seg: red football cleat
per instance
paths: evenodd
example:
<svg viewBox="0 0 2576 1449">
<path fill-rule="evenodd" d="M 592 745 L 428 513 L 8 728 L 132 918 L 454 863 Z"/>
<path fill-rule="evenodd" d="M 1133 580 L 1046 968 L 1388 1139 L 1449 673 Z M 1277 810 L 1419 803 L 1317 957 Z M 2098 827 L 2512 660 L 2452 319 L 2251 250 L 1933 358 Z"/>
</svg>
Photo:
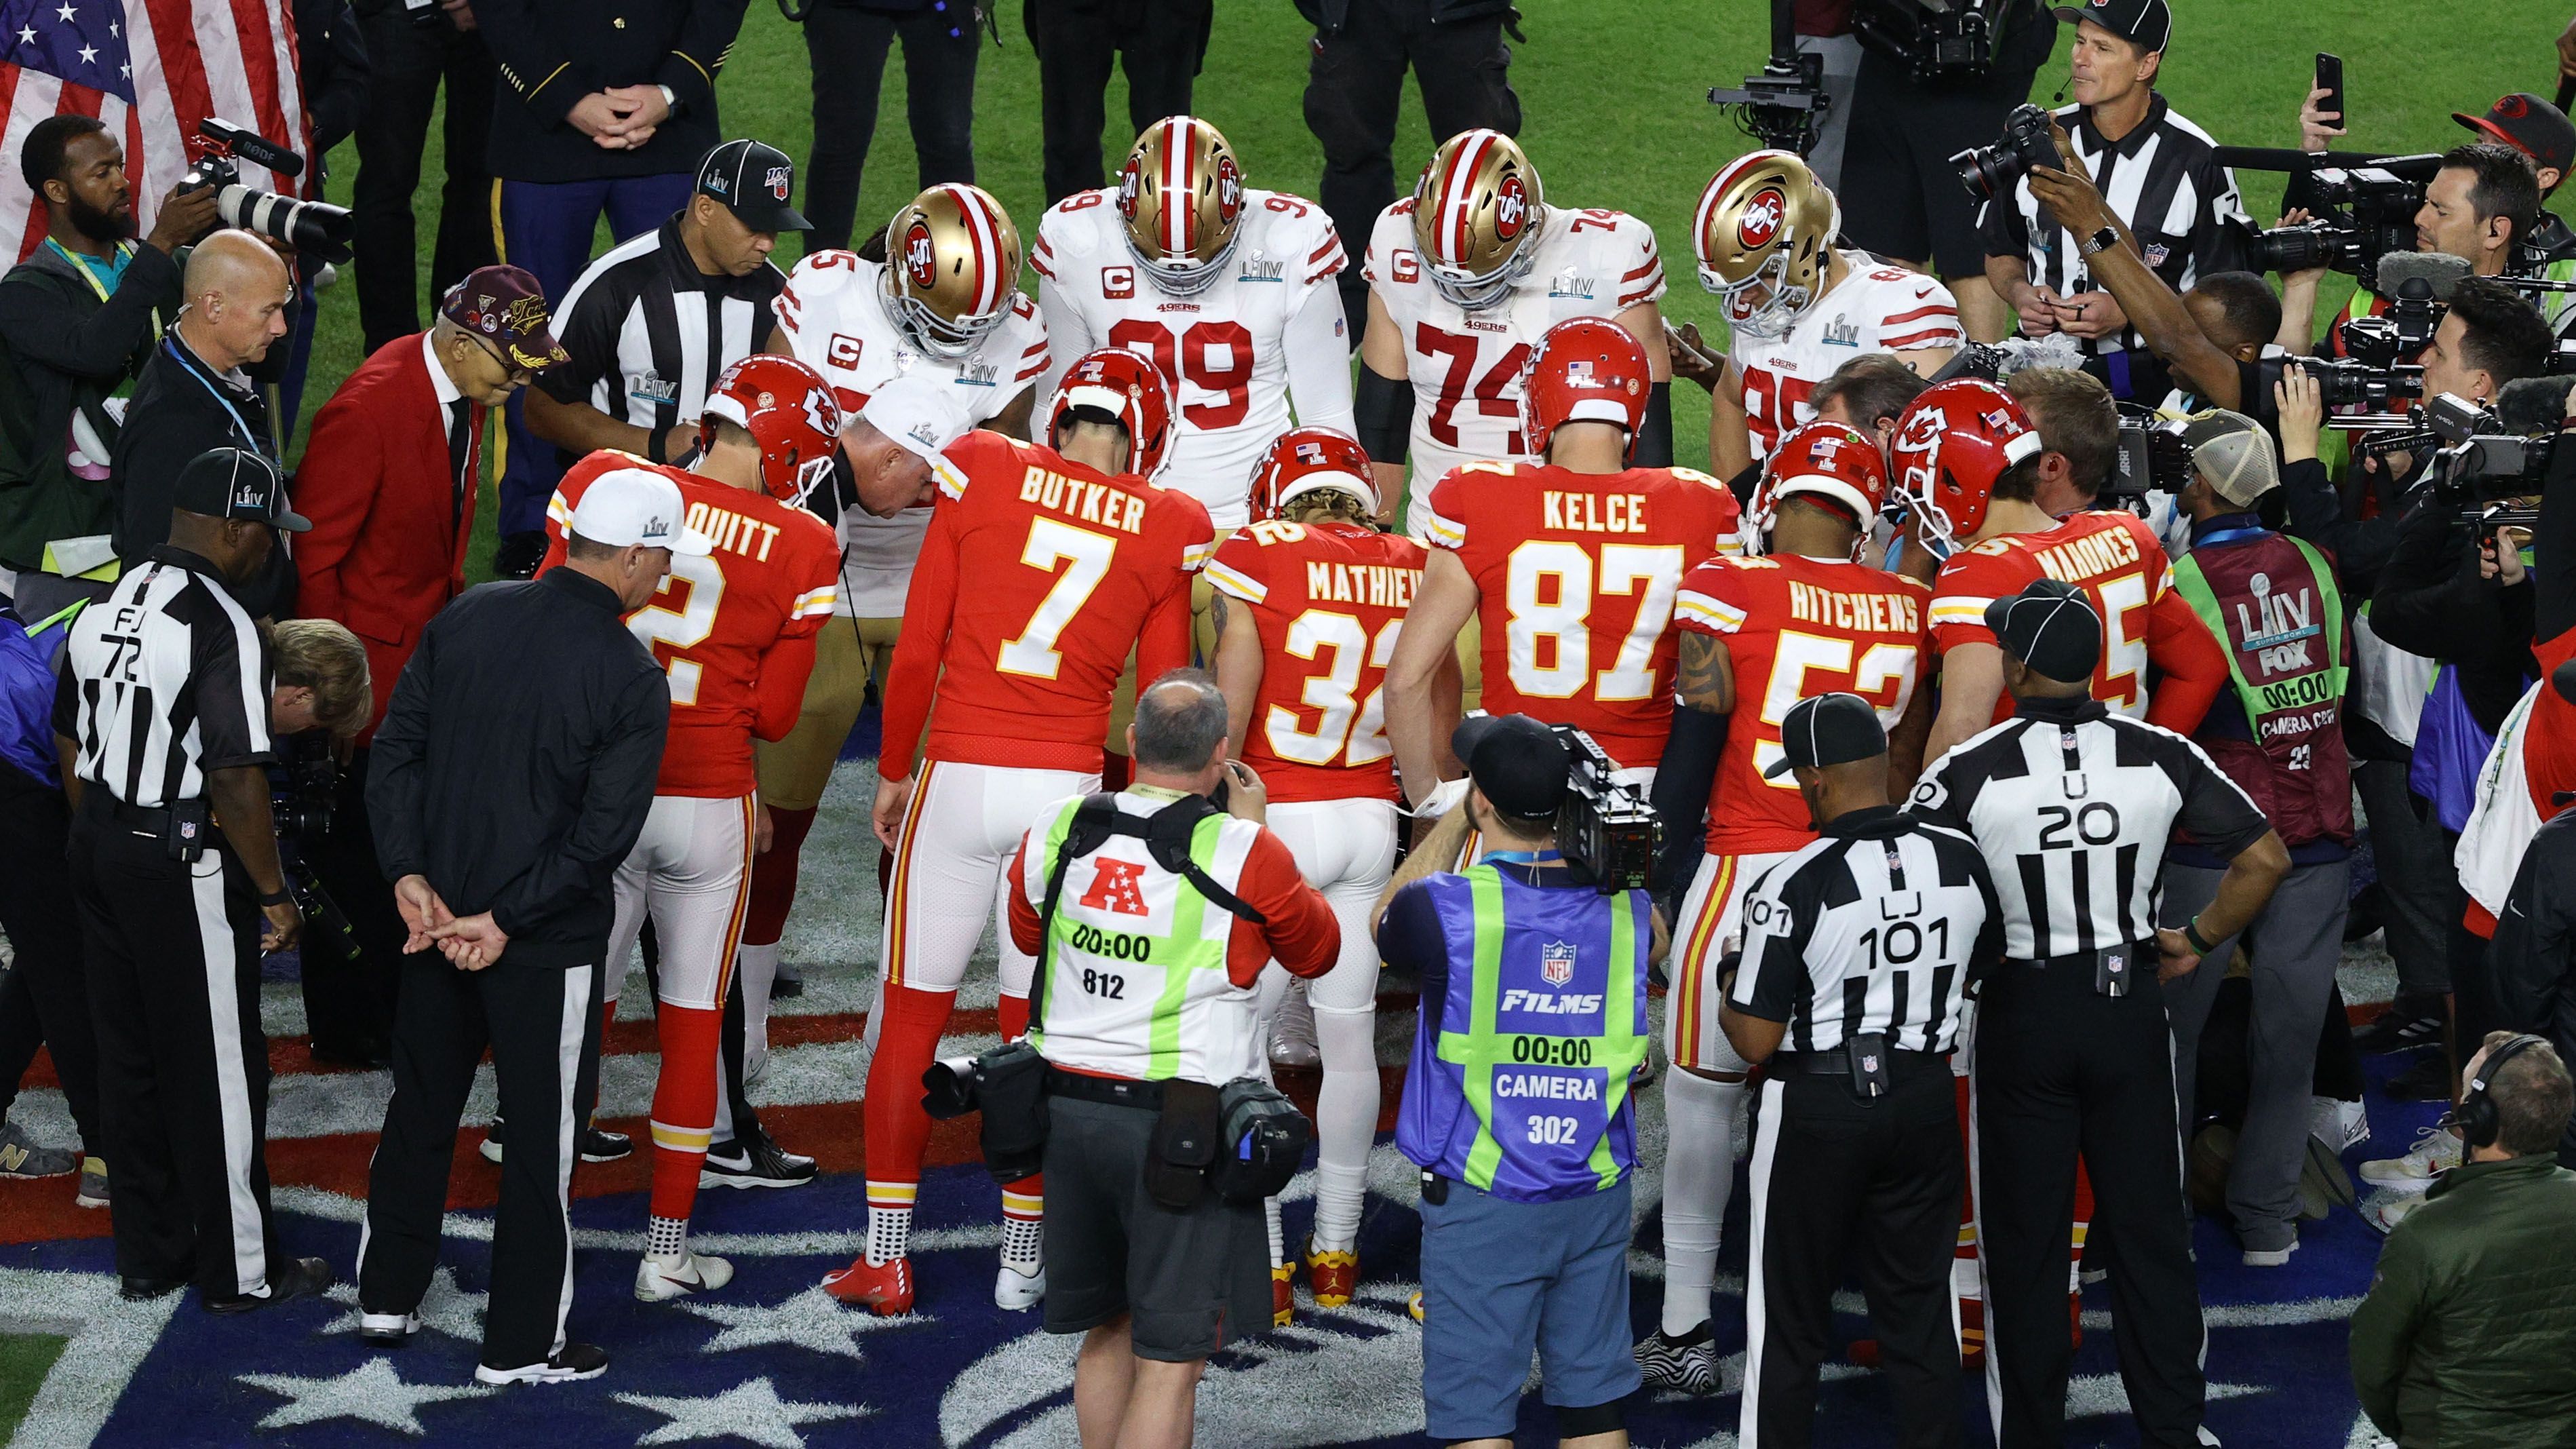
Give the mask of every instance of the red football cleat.
<svg viewBox="0 0 2576 1449">
<path fill-rule="evenodd" d="M 1274 1264 L 1271 1269 L 1273 1292 L 1273 1326 L 1283 1328 L 1291 1325 L 1294 1315 L 1292 1278 L 1293 1268 L 1287 1264 Z"/>
<path fill-rule="evenodd" d="M 907 1258 L 898 1258 L 882 1265 L 870 1265 L 862 1254 L 846 1268 L 823 1278 L 822 1285 L 827 1293 L 842 1301 L 867 1307 L 879 1317 L 896 1317 L 911 1312 L 916 1288 Z"/>
<path fill-rule="evenodd" d="M 1358 1262 L 1355 1252 L 1346 1250 L 1316 1251 L 1310 1238 L 1307 1243 L 1304 1260 L 1315 1302 L 1319 1308 L 1339 1308 L 1347 1305 L 1355 1292 L 1358 1275 Z"/>
</svg>

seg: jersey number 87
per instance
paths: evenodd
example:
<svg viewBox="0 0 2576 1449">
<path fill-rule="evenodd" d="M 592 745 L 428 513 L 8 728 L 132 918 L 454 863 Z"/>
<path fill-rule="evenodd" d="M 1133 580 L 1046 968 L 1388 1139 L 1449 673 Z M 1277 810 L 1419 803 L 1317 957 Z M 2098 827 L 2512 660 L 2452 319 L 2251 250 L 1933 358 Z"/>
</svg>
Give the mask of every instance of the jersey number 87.
<svg viewBox="0 0 2576 1449">
<path fill-rule="evenodd" d="M 1684 550 L 1680 545 L 1599 545 L 1599 567 L 1583 545 L 1563 540 L 1530 540 L 1514 547 L 1507 561 L 1506 585 L 1508 675 L 1515 690 L 1532 698 L 1572 698 L 1589 688 L 1598 702 L 1648 699 L 1655 691 L 1654 656 L 1669 626 L 1683 568 Z M 1591 617 L 1597 594 L 1638 598 L 1634 619 L 1610 666 L 1593 676 Z M 1542 643 L 1550 663 L 1541 664 Z"/>
</svg>

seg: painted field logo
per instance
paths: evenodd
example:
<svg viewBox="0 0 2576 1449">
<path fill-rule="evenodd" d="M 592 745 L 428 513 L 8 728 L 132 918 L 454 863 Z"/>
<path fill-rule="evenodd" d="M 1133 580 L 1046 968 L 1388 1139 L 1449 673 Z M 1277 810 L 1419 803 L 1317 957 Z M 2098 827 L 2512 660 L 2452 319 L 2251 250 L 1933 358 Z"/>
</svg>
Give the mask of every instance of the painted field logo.
<svg viewBox="0 0 2576 1449">
<path fill-rule="evenodd" d="M 1562 986 L 1570 982 L 1573 975 L 1577 951 L 1572 944 L 1559 941 L 1545 943 L 1540 949 L 1540 975 L 1549 985 Z"/>
</svg>

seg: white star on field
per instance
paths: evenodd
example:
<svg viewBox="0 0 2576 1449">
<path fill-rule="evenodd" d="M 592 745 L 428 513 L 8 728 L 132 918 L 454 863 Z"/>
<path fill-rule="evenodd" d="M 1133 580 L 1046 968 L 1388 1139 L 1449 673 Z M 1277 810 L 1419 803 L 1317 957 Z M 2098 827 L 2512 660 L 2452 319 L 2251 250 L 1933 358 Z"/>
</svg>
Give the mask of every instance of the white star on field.
<svg viewBox="0 0 2576 1449">
<path fill-rule="evenodd" d="M 469 1342 L 479 1342 L 482 1335 L 482 1317 L 489 1297 L 482 1293 L 465 1293 L 457 1287 L 451 1268 L 438 1266 L 416 1312 L 423 1332 L 437 1332 Z M 332 1302 L 343 1305 L 348 1311 L 322 1329 L 326 1333 L 356 1333 L 361 1322 L 356 1285 L 347 1283 L 335 1284 L 327 1295 Z"/>
<path fill-rule="evenodd" d="M 270 1374 L 239 1375 L 237 1380 L 290 1400 L 259 1421 L 260 1429 L 275 1429 L 345 1418 L 358 1419 L 416 1437 L 427 1435 L 415 1412 L 420 1405 L 448 1400 L 483 1397 L 496 1392 L 492 1388 L 462 1385 L 405 1383 L 387 1358 L 372 1356 L 358 1368 L 337 1377 L 319 1378 Z"/>
<path fill-rule="evenodd" d="M 873 1411 L 864 1405 L 818 1404 L 782 1401 L 766 1376 L 745 1382 L 721 1394 L 707 1397 L 666 1397 L 635 1394 L 616 1394 L 616 1401 L 660 1413 L 671 1421 L 638 1439 L 641 1446 L 711 1439 L 739 1438 L 774 1449 L 803 1449 L 804 1441 L 794 1426 L 824 1421 L 855 1418 Z"/>
<path fill-rule="evenodd" d="M 916 1325 L 930 1321 L 926 1315 L 912 1314 L 886 1318 L 841 1303 L 820 1287 L 812 1287 L 775 1306 L 729 1304 L 684 1299 L 679 1306 L 726 1327 L 703 1347 L 703 1352 L 716 1353 L 778 1343 L 856 1360 L 862 1356 L 857 1336 L 887 1327 Z"/>
</svg>

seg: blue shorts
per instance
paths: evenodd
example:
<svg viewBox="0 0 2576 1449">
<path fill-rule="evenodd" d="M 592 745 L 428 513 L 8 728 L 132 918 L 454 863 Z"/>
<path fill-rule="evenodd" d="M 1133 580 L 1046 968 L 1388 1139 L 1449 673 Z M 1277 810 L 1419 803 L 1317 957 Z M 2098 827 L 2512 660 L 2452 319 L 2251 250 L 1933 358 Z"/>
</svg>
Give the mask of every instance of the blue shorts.
<svg viewBox="0 0 2576 1449">
<path fill-rule="evenodd" d="M 1495 1197 L 1452 1180 L 1443 1204 L 1422 1203 L 1421 1280 L 1424 1288 L 1423 1377 L 1427 1435 L 1436 1441 L 1512 1436 L 1533 1350 L 1540 1356 L 1544 1401 L 1560 1408 L 1584 1408 L 1620 1400 L 1637 1390 L 1641 1378 L 1630 1347 L 1628 1250 L 1631 1238 L 1631 1188 L 1625 1178 L 1611 1189 L 1551 1203 L 1521 1203 Z"/>
</svg>

